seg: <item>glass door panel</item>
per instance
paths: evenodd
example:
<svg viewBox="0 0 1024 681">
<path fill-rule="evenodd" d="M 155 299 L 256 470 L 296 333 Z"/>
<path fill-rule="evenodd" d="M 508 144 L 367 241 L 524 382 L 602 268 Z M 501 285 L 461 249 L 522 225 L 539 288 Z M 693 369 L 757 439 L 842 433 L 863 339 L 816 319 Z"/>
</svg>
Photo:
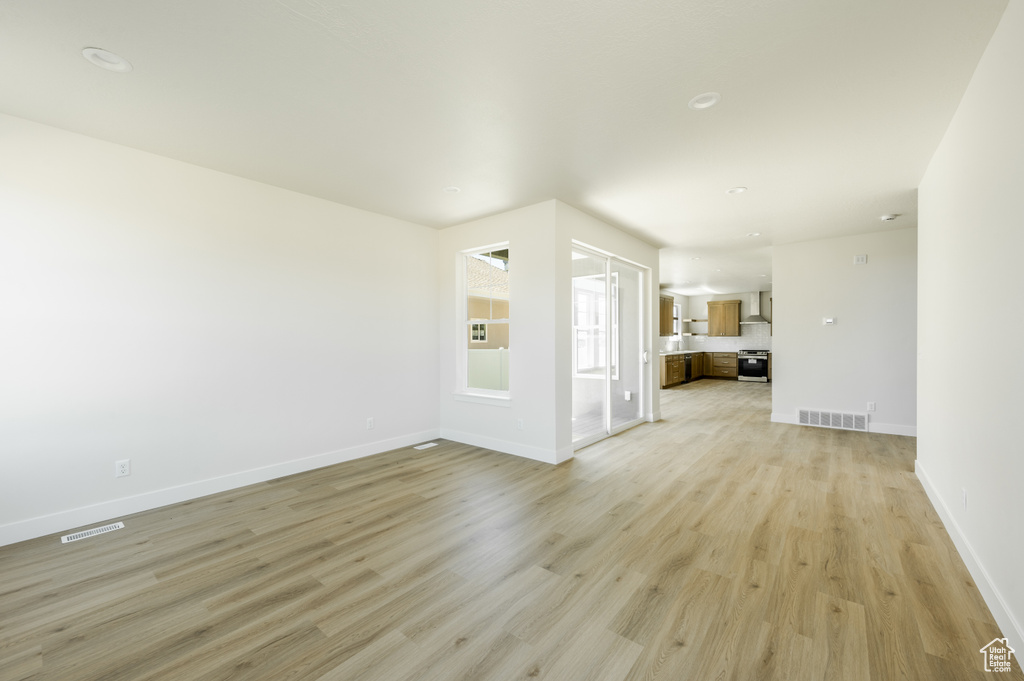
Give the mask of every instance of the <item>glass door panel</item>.
<svg viewBox="0 0 1024 681">
<path fill-rule="evenodd" d="M 612 368 L 610 379 L 610 391 L 611 433 L 642 418 L 642 365 L 643 274 L 641 270 L 612 258 L 610 262 L 612 288 L 611 295 L 612 309 L 610 329 L 611 336 Z"/>
<path fill-rule="evenodd" d="M 606 435 L 608 426 L 606 377 L 608 373 L 608 357 L 606 319 L 608 307 L 607 294 L 607 259 L 582 251 L 573 250 L 573 280 L 572 334 L 573 346 L 572 366 L 573 376 L 573 398 L 572 429 L 573 443 Z"/>
</svg>

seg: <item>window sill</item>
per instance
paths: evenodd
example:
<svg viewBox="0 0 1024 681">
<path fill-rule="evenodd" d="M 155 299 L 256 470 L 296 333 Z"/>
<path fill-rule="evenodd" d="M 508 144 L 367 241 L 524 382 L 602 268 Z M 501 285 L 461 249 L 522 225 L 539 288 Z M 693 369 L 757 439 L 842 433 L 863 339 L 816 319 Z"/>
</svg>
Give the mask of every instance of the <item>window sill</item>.
<svg viewBox="0 0 1024 681">
<path fill-rule="evenodd" d="M 452 394 L 456 401 L 471 402 L 473 403 L 504 407 L 511 407 L 511 396 L 490 395 L 477 393 L 456 392 Z"/>
</svg>

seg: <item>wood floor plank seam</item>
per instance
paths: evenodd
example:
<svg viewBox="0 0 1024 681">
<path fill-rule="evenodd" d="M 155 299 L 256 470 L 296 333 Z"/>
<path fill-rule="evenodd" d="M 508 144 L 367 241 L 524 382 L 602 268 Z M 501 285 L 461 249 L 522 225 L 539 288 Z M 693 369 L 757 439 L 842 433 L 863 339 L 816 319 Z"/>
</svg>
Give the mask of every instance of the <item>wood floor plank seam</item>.
<svg viewBox="0 0 1024 681">
<path fill-rule="evenodd" d="M 54 535 L 0 548 L 0 681 L 351 681 L 682 681 L 716 679 L 931 681 L 988 679 L 979 649 L 1001 633 L 913 471 L 915 438 L 802 427 L 770 422 L 772 385 L 707 380 L 661 391 L 663 419 L 595 443 L 559 467 L 440 439 L 429 451 L 405 448 L 129 516 L 124 530 L 63 546 Z M 1017 660 L 1006 678 L 1024 681 Z"/>
</svg>

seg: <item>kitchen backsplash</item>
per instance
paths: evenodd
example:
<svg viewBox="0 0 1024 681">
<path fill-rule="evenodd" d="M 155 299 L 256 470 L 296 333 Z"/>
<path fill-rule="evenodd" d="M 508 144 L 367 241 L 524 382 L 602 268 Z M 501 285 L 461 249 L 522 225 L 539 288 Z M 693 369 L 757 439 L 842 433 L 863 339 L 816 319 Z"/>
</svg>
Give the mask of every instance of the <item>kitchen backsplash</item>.
<svg viewBox="0 0 1024 681">
<path fill-rule="evenodd" d="M 741 324 L 740 329 L 741 336 L 735 337 L 718 337 L 710 338 L 706 336 L 686 336 L 679 340 L 661 339 L 661 351 L 689 350 L 719 352 L 736 352 L 740 350 L 771 350 L 771 328 L 769 324 Z M 692 322 L 688 324 L 689 332 L 707 334 L 707 322 Z"/>
</svg>

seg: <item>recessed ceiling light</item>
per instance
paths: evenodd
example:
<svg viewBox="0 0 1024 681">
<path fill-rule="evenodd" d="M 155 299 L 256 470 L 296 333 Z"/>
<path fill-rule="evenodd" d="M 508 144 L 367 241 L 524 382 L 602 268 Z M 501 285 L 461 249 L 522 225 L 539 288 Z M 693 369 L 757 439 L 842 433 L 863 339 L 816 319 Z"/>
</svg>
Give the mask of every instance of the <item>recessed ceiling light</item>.
<svg viewBox="0 0 1024 681">
<path fill-rule="evenodd" d="M 690 100 L 688 104 L 689 108 L 696 110 L 702 110 L 715 106 L 721 99 L 721 94 L 714 92 L 708 92 L 699 95 Z"/>
<path fill-rule="evenodd" d="M 132 71 L 133 67 L 126 59 L 106 50 L 99 48 L 89 47 L 82 50 L 83 57 L 93 64 L 97 66 L 113 72 L 126 73 Z"/>
<path fill-rule="evenodd" d="M 701 257 L 691 257 L 691 260 L 698 261 L 696 260 L 701 260 Z"/>
<path fill-rule="evenodd" d="M 727 192 L 729 194 L 734 195 L 743 193 L 747 191 L 747 187 L 738 186 L 728 189 Z"/>
<path fill-rule="evenodd" d="M 757 237 L 761 235 L 761 233 L 757 232 L 750 232 L 752 233 L 747 233 L 746 237 Z"/>
<path fill-rule="evenodd" d="M 719 267 L 719 269 L 714 270 L 717 272 L 721 272 L 722 271 Z"/>
<path fill-rule="evenodd" d="M 459 187 L 455 186 L 448 186 L 443 189 L 443 191 L 447 193 L 454 194 L 458 193 L 462 190 Z"/>
<path fill-rule="evenodd" d="M 901 215 L 897 214 L 890 214 L 888 215 L 884 215 L 880 217 L 880 220 L 885 221 L 893 221 L 897 219 Z"/>
<path fill-rule="evenodd" d="M 769 275 L 763 274 L 762 274 L 758 276 L 761 276 L 759 277 L 765 278 Z"/>
</svg>

